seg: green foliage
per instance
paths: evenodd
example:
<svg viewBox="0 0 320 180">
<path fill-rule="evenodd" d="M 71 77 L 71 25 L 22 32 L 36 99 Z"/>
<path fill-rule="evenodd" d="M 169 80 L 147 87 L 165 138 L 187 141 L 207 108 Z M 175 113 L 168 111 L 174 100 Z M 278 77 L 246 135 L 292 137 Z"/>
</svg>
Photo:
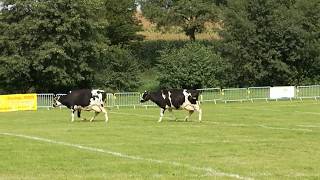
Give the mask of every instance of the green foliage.
<svg viewBox="0 0 320 180">
<path fill-rule="evenodd" d="M 93 69 L 89 66 L 98 58 L 100 49 L 107 47 L 107 40 L 99 38 L 99 33 L 103 30 L 104 24 L 101 22 L 97 22 L 92 10 L 81 1 L 59 0 L 55 1 L 4 1 L 4 8 L 1 15 L 1 31 L 0 46 L 4 49 L 0 53 L 1 64 L 5 67 L 1 69 L 1 79 L 6 79 L 0 83 L 8 90 L 15 91 L 28 91 L 41 90 L 42 92 L 55 91 L 72 87 L 89 87 Z M 20 72 L 13 76 L 11 75 L 15 72 Z"/>
<path fill-rule="evenodd" d="M 135 14 L 136 12 L 136 5 L 135 0 L 104 0 L 104 4 L 103 7 L 105 14 L 107 20 L 108 20 L 109 24 L 106 28 L 106 34 L 109 39 L 110 39 L 112 45 L 113 44 L 126 44 L 131 41 L 139 40 L 143 40 L 143 36 L 137 34 L 136 32 L 142 30 L 141 26 L 136 18 Z"/>
<path fill-rule="evenodd" d="M 207 47 L 202 45 L 198 43 L 191 43 L 180 49 L 169 49 L 162 51 L 158 67 L 160 86 L 166 88 L 197 88 L 216 87 L 223 86 L 226 82 L 227 77 L 228 63 L 224 61 L 219 55 L 215 53 L 212 47 Z"/>
<path fill-rule="evenodd" d="M 160 86 L 165 87 L 202 87 L 235 86 L 295 85 L 314 84 L 320 83 L 320 0 L 272 0 L 268 1 L 260 0 L 239 0 L 235 1 L 219 0 L 210 1 L 182 0 L 169 1 L 157 0 L 85 0 L 46 0 L 42 1 L 26 0 L 2 0 L 0 19 L 0 92 L 61 92 L 76 88 L 95 87 L 101 87 L 115 91 L 124 91 L 137 90 L 140 83 L 139 76 L 150 80 L 141 88 L 148 87 L 156 88 L 157 81 L 154 73 L 145 73 L 141 75 L 141 70 L 150 70 L 158 64 Z M 223 27 L 221 33 L 221 41 L 197 41 L 198 44 L 190 44 L 186 41 L 139 41 L 142 37 L 136 33 L 142 29 L 135 17 L 136 2 L 141 3 L 143 14 L 149 19 L 160 27 L 165 28 L 171 27 L 181 29 L 194 41 L 194 34 L 202 31 L 205 23 L 219 20 L 220 11 L 224 11 Z M 152 77 L 145 78 L 146 74 Z"/>
<path fill-rule="evenodd" d="M 156 68 L 151 68 L 153 69 L 148 69 L 144 71 L 141 75 L 141 84 L 138 88 L 137 91 L 139 92 L 143 92 L 147 90 L 152 91 L 160 90 L 159 89 L 159 82 L 157 78 L 157 73 Z"/>
<path fill-rule="evenodd" d="M 18 0 L 12 1 L 7 0 L 2 2 L 4 7 L 1 11 L 0 18 L 0 45 L 1 49 L 0 56 L 0 78 L 4 80 L 0 82 L 0 86 L 8 92 L 25 92 L 30 91 L 53 92 L 61 92 L 76 88 L 88 88 L 99 85 L 93 80 L 112 74 L 112 77 L 123 78 L 121 84 L 115 80 L 110 82 L 115 84 L 104 84 L 106 87 L 120 89 L 118 88 L 130 89 L 132 86 L 129 81 L 127 86 L 121 85 L 129 79 L 116 69 L 108 68 L 108 73 L 104 74 L 99 73 L 99 77 L 95 77 L 97 69 L 104 60 L 109 59 L 114 60 L 114 57 L 118 56 L 121 66 L 126 67 L 121 69 L 130 71 L 131 65 L 127 67 L 124 61 L 129 61 L 128 64 L 135 63 L 129 55 L 120 55 L 119 50 L 111 51 L 107 54 L 103 53 L 105 49 L 118 49 L 118 47 L 112 48 L 108 37 L 110 35 L 112 43 L 126 43 L 132 40 L 137 29 L 132 19 L 126 19 L 133 14 L 133 1 L 123 1 L 112 10 L 132 8 L 128 13 L 123 13 L 110 11 L 102 5 L 109 2 L 96 0 L 88 1 L 70 0 L 22 1 Z M 105 32 L 112 27 L 120 33 L 118 34 L 109 34 Z M 132 85 L 138 83 L 137 79 L 133 76 L 133 80 Z M 120 13 L 117 19 L 114 18 L 116 13 Z M 109 67 L 118 67 L 113 64 Z"/>
<path fill-rule="evenodd" d="M 142 11 L 145 17 L 146 17 L 153 22 L 156 23 L 158 27 L 164 27 L 177 26 L 182 28 L 186 35 L 190 37 L 191 40 L 195 40 L 195 33 L 201 32 L 204 28 L 204 24 L 207 22 L 214 22 L 217 18 L 217 9 L 215 5 L 212 1 L 204 0 L 178 0 L 174 1 L 152 0 L 142 0 L 138 2 L 142 5 Z"/>
<path fill-rule="evenodd" d="M 165 50 L 166 49 L 179 49 L 186 45 L 188 43 L 190 43 L 190 41 L 184 40 L 172 40 L 168 41 L 162 40 L 149 40 L 147 41 L 135 42 L 130 44 L 129 48 L 133 53 L 136 57 L 140 64 L 142 69 L 143 68 L 147 70 L 147 71 L 151 68 L 155 67 L 158 62 L 159 58 L 161 55 L 161 51 Z M 214 41 L 199 40 L 196 42 L 205 46 L 216 46 L 218 42 Z"/>
<path fill-rule="evenodd" d="M 140 85 L 140 81 L 139 77 L 140 73 L 139 66 L 136 60 L 129 50 L 124 49 L 116 46 L 111 46 L 103 51 L 102 56 L 101 56 L 97 65 L 94 77 L 95 77 L 94 82 L 96 86 L 107 89 L 118 91 L 132 91 L 136 89 Z"/>
<path fill-rule="evenodd" d="M 295 1 L 280 1 L 246 0 L 240 1 L 230 2 L 225 21 L 225 31 L 223 35 L 225 46 L 223 53 L 224 57 L 230 58 L 234 67 L 235 77 L 235 84 L 242 86 L 284 85 L 289 85 L 302 84 L 306 77 L 313 79 L 318 75 L 314 74 L 308 72 L 314 72 L 319 70 L 318 66 L 312 67 L 320 62 L 315 62 L 319 56 L 320 51 L 316 52 L 317 46 L 319 42 L 319 21 L 314 21 L 316 18 L 315 12 L 319 12 L 319 1 L 299 1 L 299 4 Z M 305 27 L 316 27 L 313 31 Z M 301 7 L 307 6 L 311 9 Z M 308 22 L 309 26 L 304 25 Z"/>
<path fill-rule="evenodd" d="M 165 49 L 174 49 L 183 47 L 186 43 L 189 43 L 186 41 L 170 41 L 157 40 L 153 41 L 147 41 L 137 42 L 131 43 L 129 47 L 136 57 L 141 65 L 141 67 L 145 69 L 149 69 L 153 67 L 158 63 L 158 59 L 160 56 L 160 52 Z"/>
</svg>

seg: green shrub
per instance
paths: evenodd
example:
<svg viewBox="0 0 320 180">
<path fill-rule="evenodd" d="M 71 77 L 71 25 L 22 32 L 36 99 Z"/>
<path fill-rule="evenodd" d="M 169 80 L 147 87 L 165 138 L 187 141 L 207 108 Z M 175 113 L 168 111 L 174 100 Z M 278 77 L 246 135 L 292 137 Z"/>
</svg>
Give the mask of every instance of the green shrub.
<svg viewBox="0 0 320 180">
<path fill-rule="evenodd" d="M 163 88 L 195 88 L 218 87 L 223 86 L 226 82 L 228 74 L 229 63 L 225 62 L 214 50 L 213 46 L 205 46 L 198 43 L 190 43 L 179 49 L 167 49 L 161 52 L 161 56 L 159 59 L 159 63 L 157 67 L 158 73 L 158 78 L 160 82 L 160 86 Z"/>
<path fill-rule="evenodd" d="M 140 84 L 139 74 L 140 74 L 139 66 L 136 60 L 129 50 L 115 46 L 111 46 L 104 51 L 102 56 L 97 64 L 96 70 L 94 76 L 94 80 L 93 84 L 96 86 L 114 91 L 132 91 L 136 89 Z"/>
</svg>

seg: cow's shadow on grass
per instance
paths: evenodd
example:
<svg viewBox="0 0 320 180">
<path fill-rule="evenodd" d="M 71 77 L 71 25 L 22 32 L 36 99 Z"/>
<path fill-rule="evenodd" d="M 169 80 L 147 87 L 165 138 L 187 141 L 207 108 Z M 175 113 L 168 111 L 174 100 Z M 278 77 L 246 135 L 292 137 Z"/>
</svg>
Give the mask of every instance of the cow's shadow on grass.
<svg viewBox="0 0 320 180">
<path fill-rule="evenodd" d="M 96 119 L 92 121 L 89 120 L 91 119 L 76 119 L 71 123 L 88 123 L 101 122 L 105 122 L 105 120 L 103 119 Z"/>
<path fill-rule="evenodd" d="M 174 119 L 169 117 L 164 117 L 162 121 L 160 122 L 157 121 L 157 119 L 154 119 L 155 122 L 160 123 L 166 123 L 164 122 L 173 123 L 196 123 L 194 122 L 199 123 L 199 122 L 197 119 L 188 119 L 187 121 L 183 118 L 178 118 Z M 200 122 L 201 123 L 201 120 Z"/>
<path fill-rule="evenodd" d="M 176 120 L 163 120 L 162 122 L 177 123 L 193 123 L 197 122 L 198 123 L 202 123 L 196 120 L 190 120 L 186 121 L 183 119 L 178 119 Z"/>
</svg>

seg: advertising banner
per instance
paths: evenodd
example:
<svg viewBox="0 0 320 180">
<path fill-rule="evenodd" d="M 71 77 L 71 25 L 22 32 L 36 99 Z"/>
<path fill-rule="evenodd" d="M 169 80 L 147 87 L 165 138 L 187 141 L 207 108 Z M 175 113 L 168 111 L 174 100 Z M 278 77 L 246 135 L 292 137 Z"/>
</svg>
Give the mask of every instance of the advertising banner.
<svg viewBox="0 0 320 180">
<path fill-rule="evenodd" d="M 37 110 L 37 94 L 13 94 L 11 95 L 0 95 L 0 112 L 21 111 L 19 110 Z"/>
<path fill-rule="evenodd" d="M 273 99 L 290 98 L 294 98 L 295 94 L 295 87 L 293 86 L 281 86 L 277 87 L 271 87 L 270 90 L 270 98 Z"/>
</svg>

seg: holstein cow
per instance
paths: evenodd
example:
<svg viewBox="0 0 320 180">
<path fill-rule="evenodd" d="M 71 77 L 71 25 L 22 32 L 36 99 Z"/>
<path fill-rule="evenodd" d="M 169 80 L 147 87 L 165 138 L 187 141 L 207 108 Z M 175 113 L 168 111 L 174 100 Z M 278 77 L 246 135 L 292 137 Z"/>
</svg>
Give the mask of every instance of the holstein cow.
<svg viewBox="0 0 320 180">
<path fill-rule="evenodd" d="M 57 96 L 54 98 L 53 107 L 57 107 L 63 105 L 64 105 L 70 109 L 71 109 L 71 120 L 73 123 L 74 119 L 74 114 L 77 110 L 77 113 L 79 119 L 81 115 L 81 110 L 90 111 L 94 111 L 95 113 L 94 115 L 90 120 L 91 123 L 100 112 L 103 112 L 105 116 L 105 120 L 107 123 L 108 119 L 107 112 L 104 107 L 104 101 L 106 97 L 106 95 L 105 91 L 97 89 L 81 89 L 79 90 L 75 90 L 71 91 L 66 95 L 61 96 Z"/>
<path fill-rule="evenodd" d="M 187 121 L 193 113 L 194 111 L 198 111 L 199 113 L 199 121 L 201 121 L 202 115 L 202 111 L 199 105 L 198 98 L 198 97 L 200 93 L 198 90 L 176 89 L 173 89 L 169 90 L 162 90 L 154 92 L 151 92 L 145 91 L 140 102 L 142 103 L 147 101 L 150 100 L 156 104 L 161 108 L 160 111 L 160 117 L 158 121 L 159 122 L 161 122 L 165 111 L 167 108 L 168 110 L 171 114 L 173 109 L 180 109 L 178 110 L 184 109 L 188 111 L 189 112 L 188 116 L 185 117 L 185 121 Z"/>
</svg>

